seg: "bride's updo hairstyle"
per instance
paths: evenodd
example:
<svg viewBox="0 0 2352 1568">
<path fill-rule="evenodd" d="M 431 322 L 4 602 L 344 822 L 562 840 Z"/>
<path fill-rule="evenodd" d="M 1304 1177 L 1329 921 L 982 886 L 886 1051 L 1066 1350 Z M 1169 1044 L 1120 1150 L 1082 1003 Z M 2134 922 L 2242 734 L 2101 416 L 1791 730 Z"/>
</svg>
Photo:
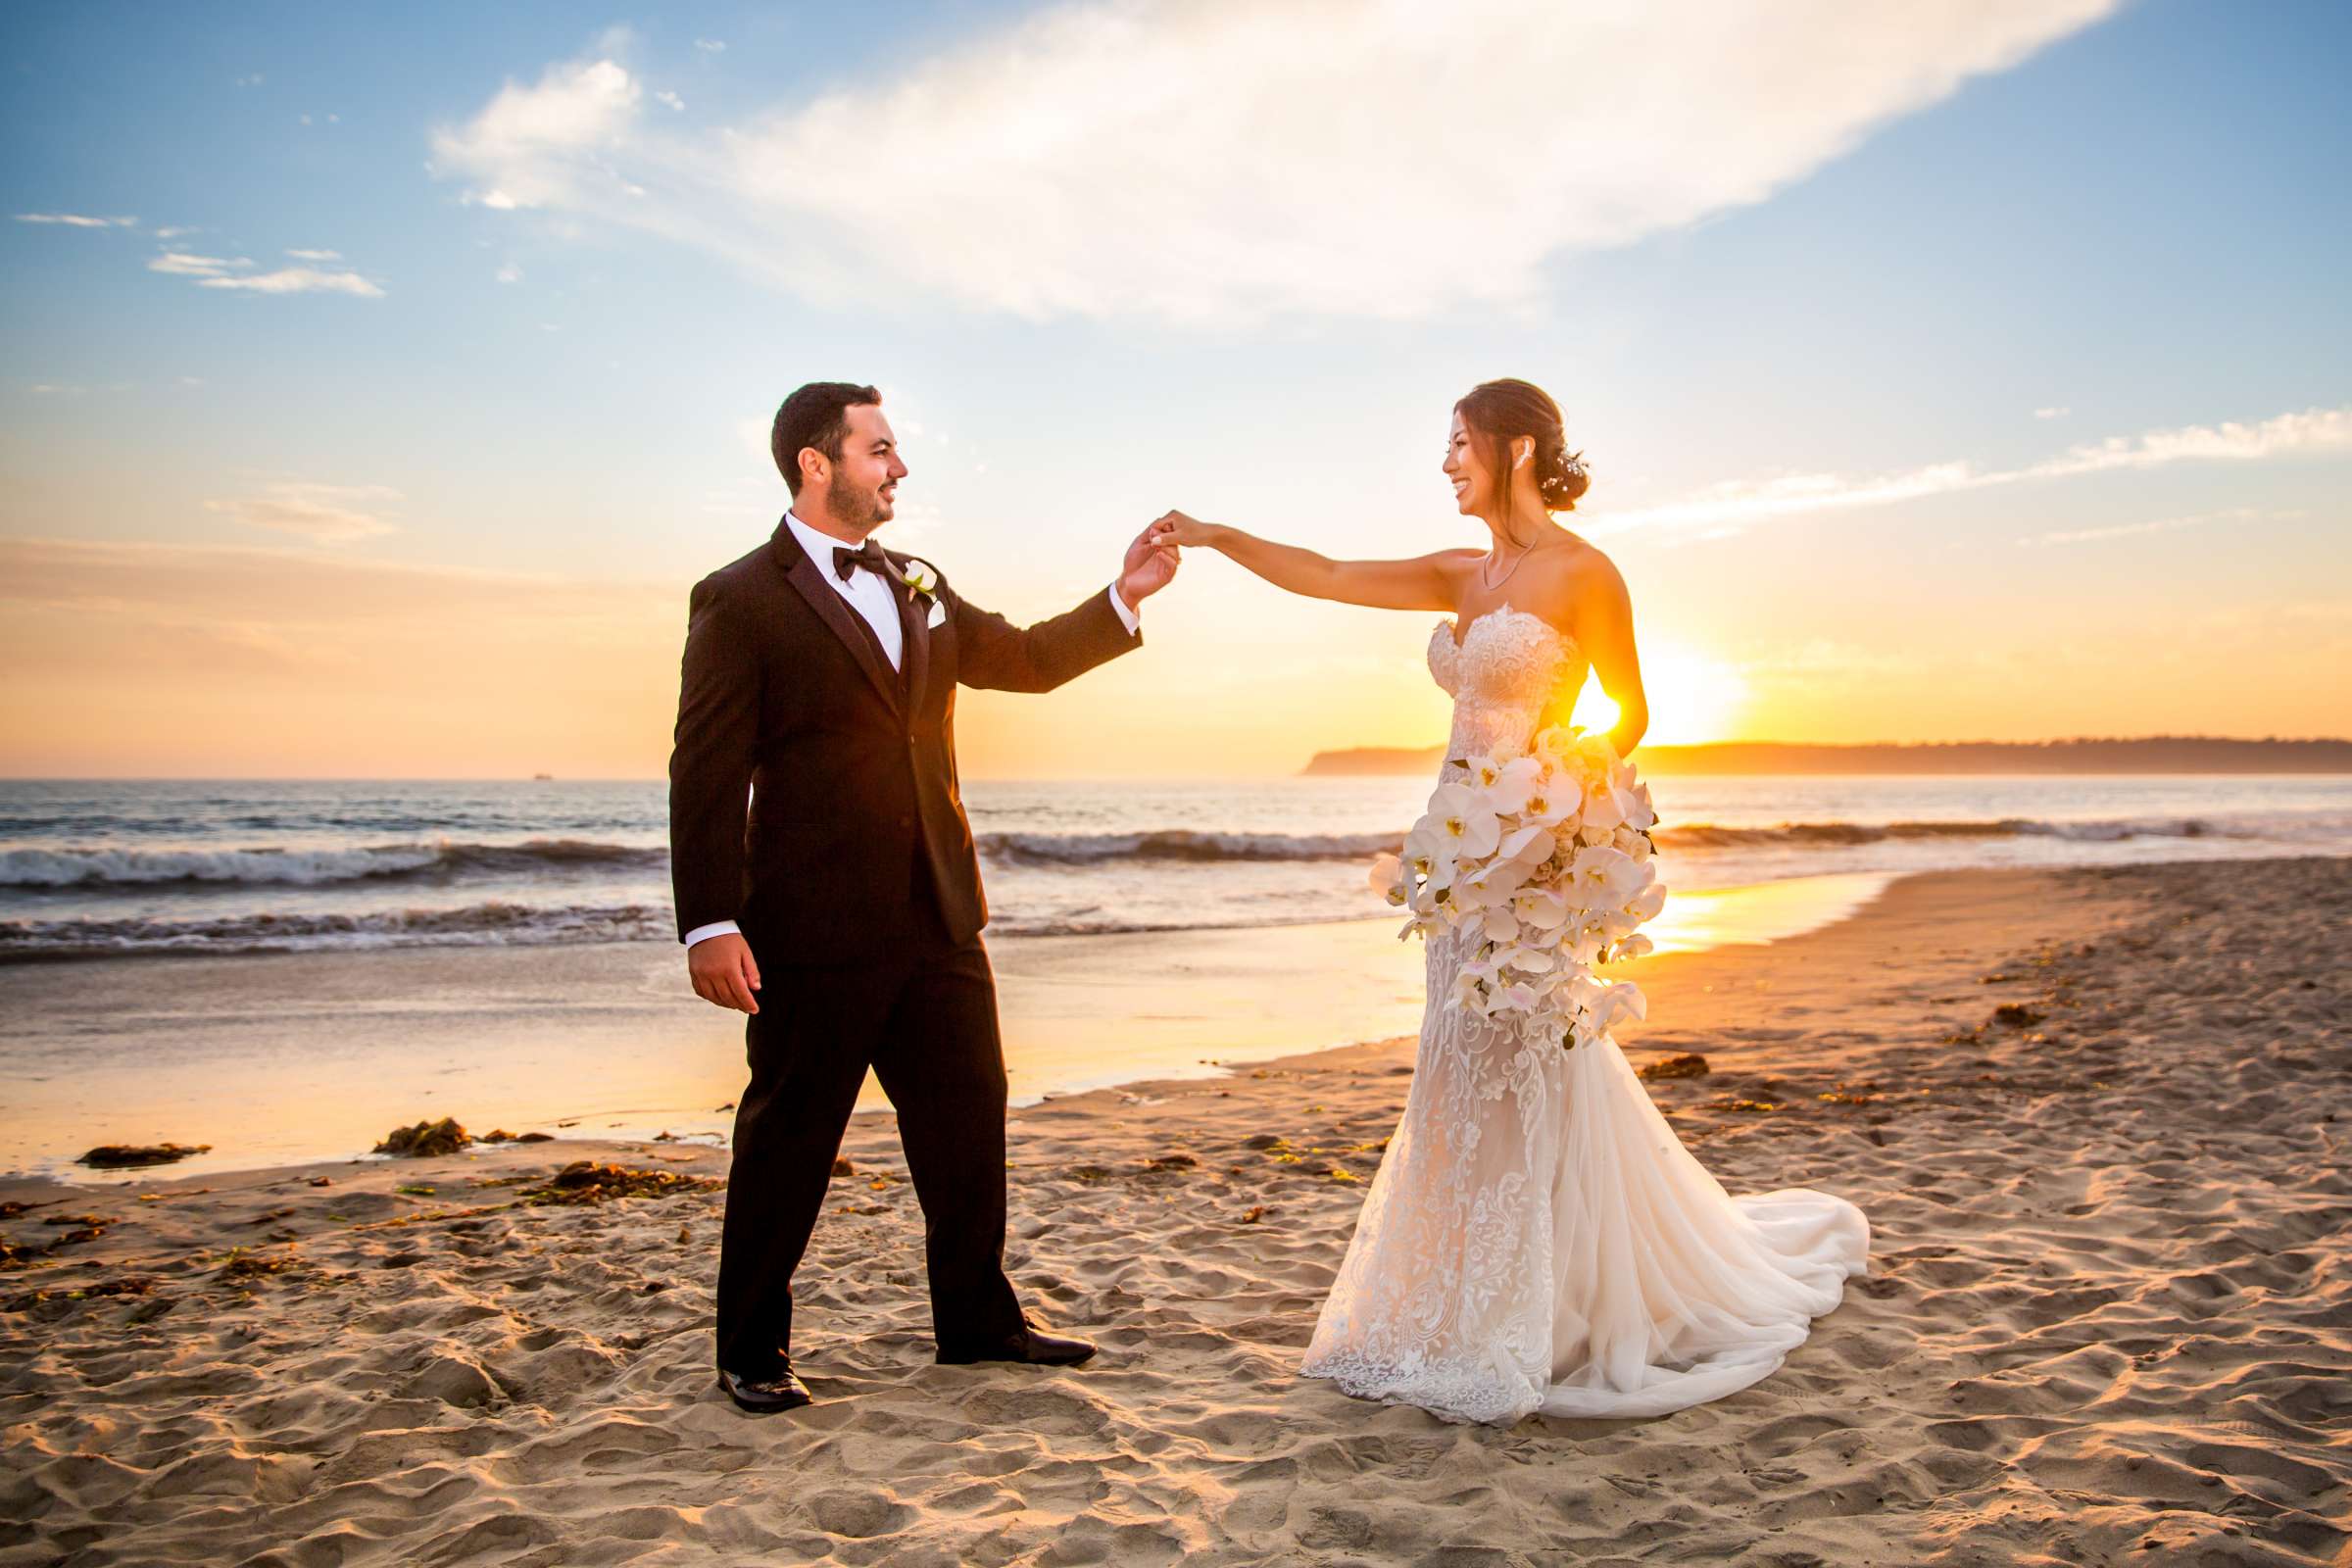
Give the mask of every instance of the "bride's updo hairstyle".
<svg viewBox="0 0 2352 1568">
<path fill-rule="evenodd" d="M 1589 475 L 1581 454 L 1567 451 L 1562 416 L 1552 398 L 1525 379 L 1505 378 L 1481 383 L 1455 404 L 1488 468 L 1507 490 L 1514 441 L 1523 436 L 1534 438 L 1533 464 L 1539 492 L 1547 511 L 1570 512 L 1589 487 Z"/>
</svg>

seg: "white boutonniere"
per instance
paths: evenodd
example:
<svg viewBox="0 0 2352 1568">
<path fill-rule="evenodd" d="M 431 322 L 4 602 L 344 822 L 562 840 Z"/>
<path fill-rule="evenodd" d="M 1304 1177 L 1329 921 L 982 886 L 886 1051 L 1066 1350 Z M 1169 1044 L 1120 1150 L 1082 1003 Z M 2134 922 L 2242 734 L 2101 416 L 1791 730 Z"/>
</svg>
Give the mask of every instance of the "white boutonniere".
<svg viewBox="0 0 2352 1568">
<path fill-rule="evenodd" d="M 918 559 L 909 558 L 899 578 L 917 595 L 927 599 L 936 599 L 939 579 L 936 569 L 929 564 Z"/>
<path fill-rule="evenodd" d="M 937 570 L 928 563 L 916 558 L 908 558 L 904 567 L 898 572 L 899 580 L 908 588 L 918 603 L 927 603 L 928 609 L 925 624 L 929 628 L 937 628 L 947 620 L 946 605 L 938 598 L 939 578 Z"/>
</svg>

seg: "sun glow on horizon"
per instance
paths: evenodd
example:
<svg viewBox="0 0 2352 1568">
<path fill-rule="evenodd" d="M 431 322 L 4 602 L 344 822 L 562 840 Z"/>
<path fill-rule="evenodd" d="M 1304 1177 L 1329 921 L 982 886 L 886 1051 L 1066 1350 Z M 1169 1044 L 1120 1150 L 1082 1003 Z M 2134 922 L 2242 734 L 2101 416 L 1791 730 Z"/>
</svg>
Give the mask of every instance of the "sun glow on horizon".
<svg viewBox="0 0 2352 1568">
<path fill-rule="evenodd" d="M 1670 644 L 1642 651 L 1642 683 L 1648 699 L 1650 725 L 1643 739 L 1645 744 L 1688 745 L 1723 741 L 1750 698 L 1746 683 L 1735 667 L 1683 647 Z M 1574 721 L 1588 729 L 1606 730 L 1615 726 L 1621 714 L 1620 706 L 1603 691 L 1596 676 L 1589 675 L 1573 709 Z"/>
</svg>

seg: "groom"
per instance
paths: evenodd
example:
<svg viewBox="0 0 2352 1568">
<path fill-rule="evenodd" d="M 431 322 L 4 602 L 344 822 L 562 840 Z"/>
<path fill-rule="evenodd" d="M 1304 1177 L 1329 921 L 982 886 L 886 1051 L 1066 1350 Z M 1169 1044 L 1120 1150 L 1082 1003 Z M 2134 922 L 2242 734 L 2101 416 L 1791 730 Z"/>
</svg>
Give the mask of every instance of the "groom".
<svg viewBox="0 0 2352 1568">
<path fill-rule="evenodd" d="M 1004 1272 L 1005 1091 L 991 967 L 978 934 L 987 917 L 971 834 L 959 798 L 952 729 L 956 685 L 1042 693 L 1140 645 L 1137 607 L 1175 575 L 1177 553 L 1138 536 L 1113 586 L 1063 614 L 1024 629 L 965 602 L 921 561 L 880 548 L 869 536 L 893 516 L 896 484 L 907 473 L 874 387 L 824 381 L 795 390 L 775 415 L 770 447 L 794 501 L 767 542 L 699 582 L 692 592 L 670 778 L 670 836 L 676 911 L 696 993 L 746 1014 L 750 1082 L 738 1102 L 717 1286 L 716 1356 L 721 1387 L 747 1412 L 785 1410 L 812 1400 L 790 1361 L 791 1278 L 810 1237 L 848 1119 L 869 1064 L 897 1111 L 906 1157 L 923 1214 L 937 1360 L 1077 1364 L 1095 1353 L 1091 1343 L 1047 1334 L 1027 1320 Z"/>
</svg>

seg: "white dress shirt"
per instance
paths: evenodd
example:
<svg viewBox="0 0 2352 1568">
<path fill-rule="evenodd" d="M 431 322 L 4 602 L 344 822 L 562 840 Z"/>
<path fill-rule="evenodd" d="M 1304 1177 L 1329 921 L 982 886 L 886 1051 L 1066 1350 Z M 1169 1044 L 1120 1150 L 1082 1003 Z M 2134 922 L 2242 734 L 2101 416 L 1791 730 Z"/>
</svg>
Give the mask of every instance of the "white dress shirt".
<svg viewBox="0 0 2352 1568">
<path fill-rule="evenodd" d="M 854 568 L 846 582 L 835 568 L 833 549 L 848 548 L 847 542 L 816 531 L 789 511 L 784 519 L 803 551 L 810 557 L 828 585 L 835 589 L 874 631 L 894 671 L 901 667 L 904 652 L 904 632 L 897 611 L 893 588 L 877 572 Z M 683 944 L 687 949 L 710 937 L 741 932 L 737 921 L 724 920 L 698 926 L 684 935 Z M 1140 626 L 1140 612 L 1120 599 L 1115 583 L 1107 591 L 1111 607 L 1131 636 Z"/>
</svg>

